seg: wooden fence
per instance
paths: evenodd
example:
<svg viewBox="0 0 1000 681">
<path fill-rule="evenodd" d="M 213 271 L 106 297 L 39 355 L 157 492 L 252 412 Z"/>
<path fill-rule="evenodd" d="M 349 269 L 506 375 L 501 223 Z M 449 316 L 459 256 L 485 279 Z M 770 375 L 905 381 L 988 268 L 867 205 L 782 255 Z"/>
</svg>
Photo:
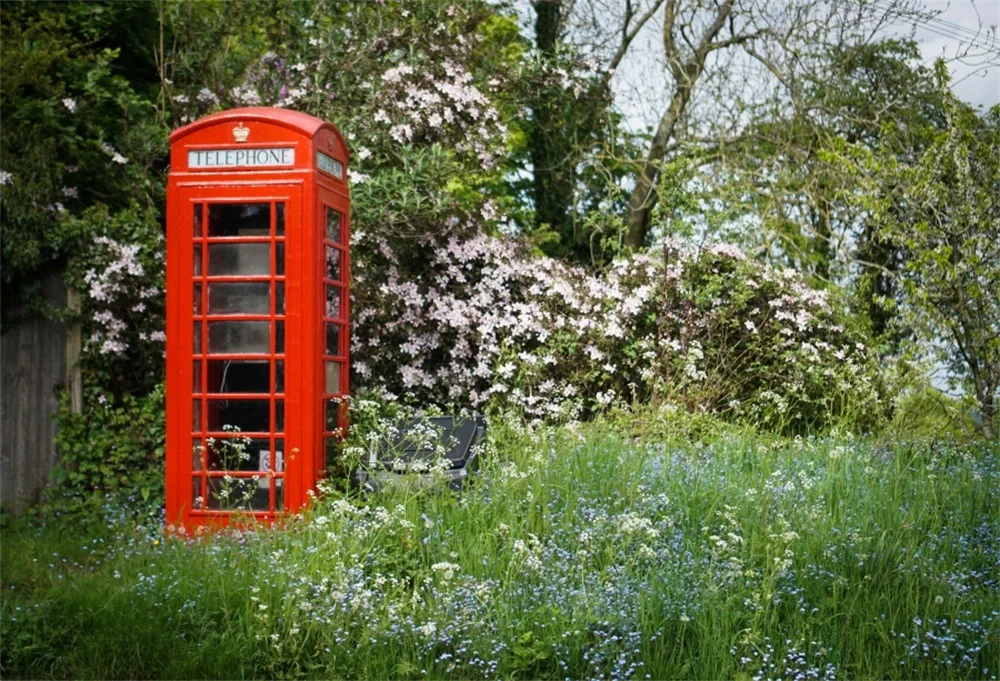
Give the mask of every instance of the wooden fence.
<svg viewBox="0 0 1000 681">
<path fill-rule="evenodd" d="M 72 406 L 78 411 L 82 402 L 82 387 L 77 362 L 81 342 L 79 327 L 41 319 L 33 319 L 15 325 L 0 336 L 0 457 L 0 505 L 16 513 L 23 509 L 25 504 L 35 499 L 46 484 L 57 459 L 54 438 L 56 430 L 54 419 L 61 393 L 69 391 Z M 49 274 L 42 283 L 45 300 L 53 305 L 74 307 L 74 297 L 62 283 L 58 274 Z"/>
</svg>

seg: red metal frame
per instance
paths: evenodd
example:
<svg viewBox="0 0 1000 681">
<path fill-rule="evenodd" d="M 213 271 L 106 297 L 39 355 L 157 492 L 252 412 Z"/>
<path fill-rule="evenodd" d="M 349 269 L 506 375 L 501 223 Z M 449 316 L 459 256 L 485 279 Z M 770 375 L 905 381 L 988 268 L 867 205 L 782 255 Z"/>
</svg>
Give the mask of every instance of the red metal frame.
<svg viewBox="0 0 1000 681">
<path fill-rule="evenodd" d="M 307 115 L 282 109 L 250 108 L 221 112 L 195 122 L 171 134 L 171 167 L 167 196 L 167 421 L 166 500 L 168 525 L 190 531 L 206 525 L 223 525 L 238 519 L 267 521 L 305 506 L 326 464 L 326 444 L 341 439 L 348 425 L 347 398 L 349 391 L 349 194 L 346 182 L 348 154 L 342 137 L 334 126 Z M 211 437 L 219 444 L 233 439 L 233 433 L 209 429 L 219 419 L 224 401 L 266 400 L 270 428 L 238 435 L 267 442 L 268 470 L 213 470 L 206 444 Z M 262 148 L 294 149 L 295 165 L 250 168 L 188 167 L 189 150 L 245 150 Z M 210 236 L 210 205 L 266 203 L 270 216 L 268 235 Z M 268 352 L 216 354 L 208 343 L 210 323 L 231 322 L 266 322 L 269 340 Z M 250 275 L 210 274 L 210 248 L 217 244 L 268 244 L 270 272 Z M 249 313 L 209 313 L 209 285 L 237 282 L 267 284 L 270 308 Z M 210 485 L 234 485 L 247 478 L 259 478 L 259 489 L 267 489 L 267 508 L 240 511 L 195 506 L 196 498 L 210 499 Z M 221 361 L 267 362 L 267 392 L 223 392 Z M 320 152 L 341 164 L 341 178 L 317 165 Z M 327 210 L 340 213 L 337 238 L 327 239 Z M 328 278 L 327 250 L 339 259 L 339 279 Z M 337 347 L 327 352 L 327 324 L 337 324 Z M 328 391 L 326 362 L 336 367 L 336 387 Z M 327 290 L 336 294 L 339 312 L 327 309 Z M 326 421 L 327 405 L 335 404 L 336 428 Z M 284 231 L 277 234 L 278 206 L 283 206 Z M 277 287 L 284 288 L 284 310 L 277 309 Z M 283 389 L 279 391 L 276 384 L 279 362 L 283 368 Z M 276 452 L 283 452 L 284 470 L 276 470 Z M 283 413 L 283 430 L 276 429 L 279 410 Z M 196 233 L 195 214 L 200 209 L 200 233 Z M 278 328 L 283 330 L 283 347 L 278 346 Z"/>
</svg>

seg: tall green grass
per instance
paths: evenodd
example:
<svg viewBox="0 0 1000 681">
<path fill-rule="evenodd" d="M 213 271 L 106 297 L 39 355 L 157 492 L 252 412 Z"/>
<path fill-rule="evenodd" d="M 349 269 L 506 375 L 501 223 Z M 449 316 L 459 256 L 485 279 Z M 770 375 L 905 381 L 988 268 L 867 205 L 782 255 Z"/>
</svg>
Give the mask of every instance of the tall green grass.
<svg viewBox="0 0 1000 681">
<path fill-rule="evenodd" d="M 929 441 L 886 445 L 851 439 L 775 440 L 738 432 L 680 430 L 651 415 L 647 421 L 529 430 L 512 423 L 494 423 L 483 470 L 463 494 L 400 487 L 368 498 L 327 494 L 304 516 L 272 530 L 226 533 L 193 540 L 165 539 L 157 525 L 138 526 L 109 508 L 109 524 L 88 536 L 22 524 L 4 532 L 2 556 L 2 671 L 4 678 L 245 678 L 249 677 L 414 678 L 997 678 L 1000 642 L 1000 459 L 988 446 Z"/>
</svg>

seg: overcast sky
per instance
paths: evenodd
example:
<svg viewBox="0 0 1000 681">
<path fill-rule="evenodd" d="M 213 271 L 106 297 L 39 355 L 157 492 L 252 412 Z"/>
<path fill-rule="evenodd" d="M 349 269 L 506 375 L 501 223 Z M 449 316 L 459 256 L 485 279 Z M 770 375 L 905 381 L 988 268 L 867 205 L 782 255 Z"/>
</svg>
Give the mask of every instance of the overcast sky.
<svg viewBox="0 0 1000 681">
<path fill-rule="evenodd" d="M 1000 42 L 997 38 L 997 31 L 1000 26 L 1000 0 L 923 0 L 927 7 L 941 13 L 925 26 L 918 26 L 915 36 L 925 57 L 929 62 L 940 56 L 951 58 L 968 48 L 970 53 L 969 58 L 951 62 L 953 89 L 957 96 L 974 105 L 989 108 L 1000 103 Z M 979 48 L 970 48 L 969 42 L 956 38 L 967 37 L 976 42 Z"/>
</svg>

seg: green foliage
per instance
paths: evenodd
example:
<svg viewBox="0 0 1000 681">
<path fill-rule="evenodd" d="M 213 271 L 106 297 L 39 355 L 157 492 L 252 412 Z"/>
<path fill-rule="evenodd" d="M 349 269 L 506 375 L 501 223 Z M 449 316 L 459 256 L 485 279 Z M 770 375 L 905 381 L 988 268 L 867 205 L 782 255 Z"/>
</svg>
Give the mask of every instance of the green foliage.
<svg viewBox="0 0 1000 681">
<path fill-rule="evenodd" d="M 702 156 L 706 165 L 700 173 L 699 192 L 710 230 L 746 244 L 750 251 L 763 253 L 770 261 L 794 267 L 820 286 L 838 285 L 853 294 L 857 314 L 866 319 L 873 335 L 896 351 L 905 330 L 891 324 L 899 291 L 893 274 L 901 264 L 900 249 L 883 239 L 869 211 L 852 199 L 857 193 L 857 179 L 831 150 L 843 143 L 871 150 L 879 148 L 899 159 L 921 153 L 936 130 L 944 125 L 942 86 L 931 70 L 919 64 L 919 49 L 912 41 L 886 40 L 863 45 L 830 47 L 825 61 L 807 74 L 798 100 L 792 110 L 769 105 L 747 112 L 752 121 L 742 136 Z M 688 214 L 697 217 L 700 211 L 688 209 Z"/>
<path fill-rule="evenodd" d="M 58 466 L 53 473 L 54 487 L 40 512 L 49 516 L 62 513 L 97 515 L 105 503 L 127 504 L 132 511 L 142 516 L 158 516 L 163 500 L 164 478 L 164 391 L 162 384 L 142 397 L 125 396 L 119 399 L 91 391 L 85 396 L 83 413 L 73 413 L 65 400 L 56 419 L 59 427 L 56 442 L 60 457 Z"/>
<path fill-rule="evenodd" d="M 1000 290 L 1000 190 L 1000 106 L 982 117 L 952 96 L 942 94 L 948 126 L 935 132 L 925 151 L 911 159 L 898 157 L 892 150 L 882 147 L 872 150 L 856 145 L 840 145 L 838 157 L 859 182 L 854 200 L 871 215 L 883 240 L 906 254 L 897 276 L 904 294 L 901 324 L 912 331 L 948 369 L 954 386 L 959 385 L 977 401 L 985 434 L 996 437 L 995 421 L 1000 397 L 1000 304 L 996 291 Z"/>
<path fill-rule="evenodd" d="M 243 78 L 248 68 L 259 60 L 262 54 L 278 48 L 286 42 L 286 35 L 302 29 L 291 18 L 308 15 L 310 8 L 294 0 L 180 0 L 161 4 L 164 52 L 162 77 L 158 94 L 158 106 L 172 128 L 193 121 L 194 106 L 200 106 L 199 113 L 208 113 L 221 107 L 215 93 L 227 92 Z"/>
<path fill-rule="evenodd" d="M 986 434 L 1000 437 L 996 422 L 1000 401 L 1000 279 L 1000 147 L 1000 106 L 995 107 L 985 120 L 964 106 L 955 106 L 949 110 L 950 130 L 940 133 L 914 168 L 903 171 L 908 208 L 903 219 L 890 221 L 885 234 L 910 253 L 902 276 L 907 296 L 916 313 L 915 325 L 923 322 L 946 339 L 943 357 L 952 373 L 978 402 Z"/>
<path fill-rule="evenodd" d="M 922 386 L 909 390 L 900 396 L 888 433 L 921 438 L 951 438 L 957 441 L 969 440 L 978 428 L 978 424 L 972 414 L 972 405 L 950 396 L 931 386 Z"/>
<path fill-rule="evenodd" d="M 706 411 L 689 411 L 674 404 L 661 404 L 635 407 L 631 409 L 611 410 L 600 417 L 609 423 L 614 431 L 630 434 L 639 441 L 651 441 L 670 446 L 686 447 L 707 445 L 716 441 L 735 440 L 746 438 L 764 439 L 768 437 L 766 429 L 757 430 L 751 425 L 736 423 L 717 414 Z"/>
<path fill-rule="evenodd" d="M 4 124 L 0 130 L 0 146 L 6 179 L 0 192 L 0 233 L 4 310 L 29 296 L 37 274 L 52 262 L 61 262 L 92 237 L 82 224 L 66 219 L 81 208 L 99 202 L 115 210 L 136 202 L 152 207 L 163 203 L 163 186 L 150 171 L 164 162 L 165 132 L 156 120 L 149 94 L 154 75 L 142 53 L 149 48 L 149 21 L 155 21 L 155 5 L 123 3 L 110 4 L 9 2 L 0 11 L 4 45 L 0 94 L 0 104 L 4 111 Z M 110 32 L 120 33 L 121 25 L 131 26 L 125 37 L 112 40 Z"/>
</svg>

